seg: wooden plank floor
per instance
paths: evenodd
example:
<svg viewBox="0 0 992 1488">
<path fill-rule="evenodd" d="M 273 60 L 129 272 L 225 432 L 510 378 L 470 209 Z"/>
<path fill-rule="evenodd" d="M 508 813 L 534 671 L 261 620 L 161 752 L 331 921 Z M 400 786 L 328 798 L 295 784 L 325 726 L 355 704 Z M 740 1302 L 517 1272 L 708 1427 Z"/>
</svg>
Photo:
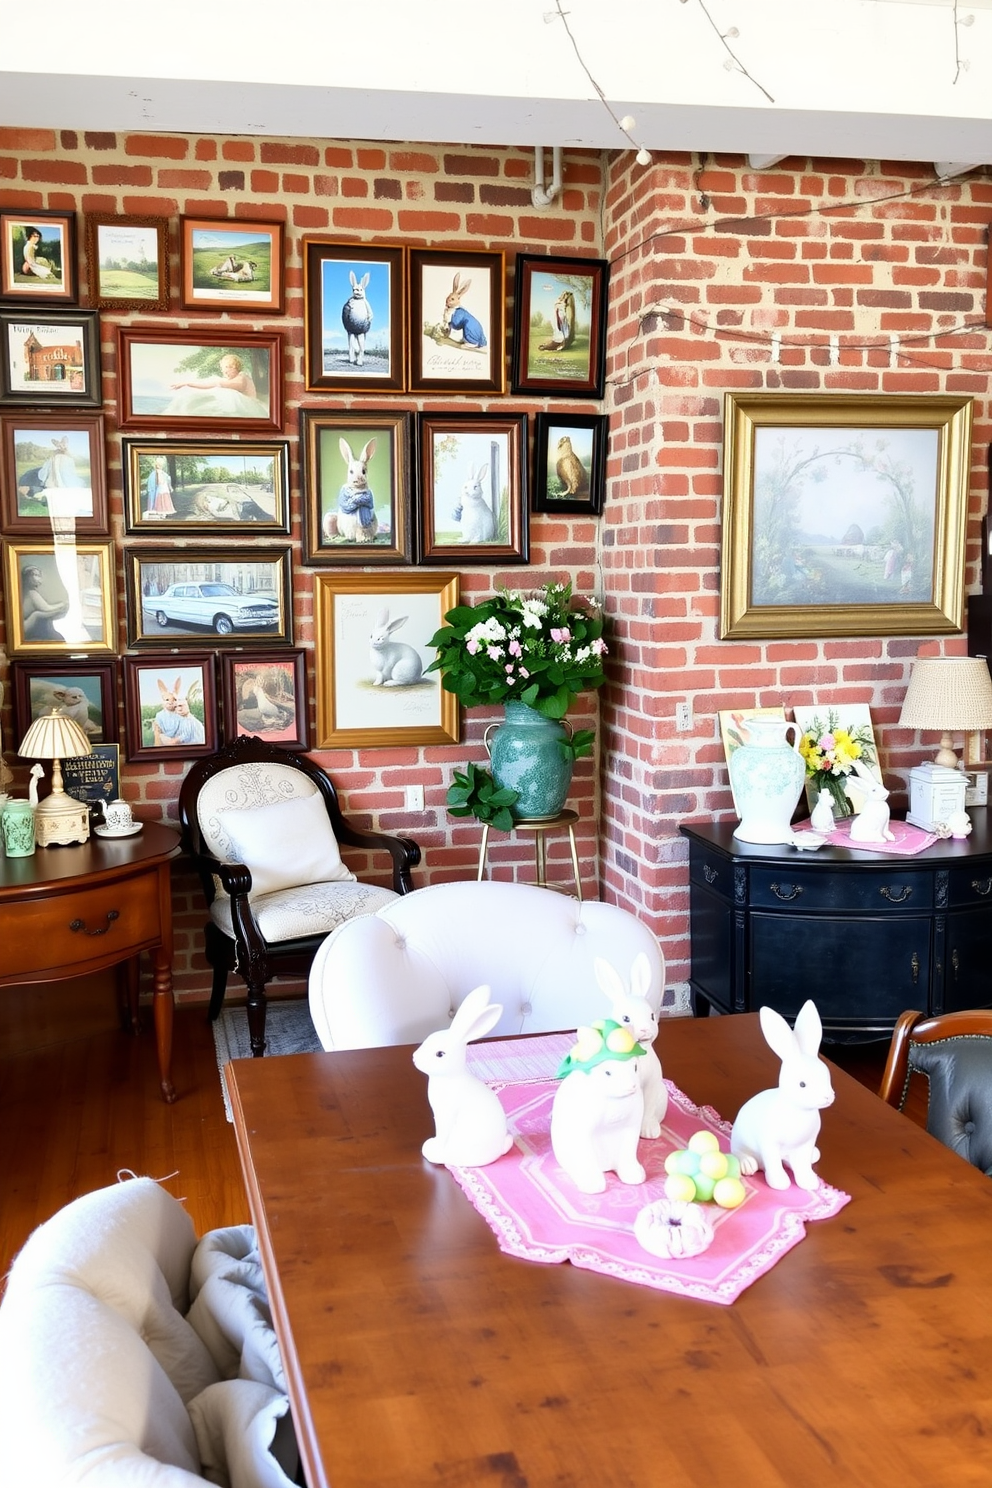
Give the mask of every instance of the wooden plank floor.
<svg viewBox="0 0 992 1488">
<path fill-rule="evenodd" d="M 162 1179 L 167 1190 L 185 1202 L 198 1231 L 249 1220 L 232 1125 L 225 1120 L 211 1030 L 203 1007 L 176 1009 L 173 1076 L 179 1099 L 170 1107 L 161 1100 L 150 1011 L 144 1009 L 144 1030 L 138 1039 L 120 1030 L 114 978 L 108 976 L 3 992 L 0 1003 L 0 1278 L 32 1229 L 74 1197 L 115 1181 L 121 1169 Z M 824 1052 L 869 1087 L 878 1087 L 887 1047 L 886 1043 L 847 1049 L 829 1047 Z"/>
</svg>

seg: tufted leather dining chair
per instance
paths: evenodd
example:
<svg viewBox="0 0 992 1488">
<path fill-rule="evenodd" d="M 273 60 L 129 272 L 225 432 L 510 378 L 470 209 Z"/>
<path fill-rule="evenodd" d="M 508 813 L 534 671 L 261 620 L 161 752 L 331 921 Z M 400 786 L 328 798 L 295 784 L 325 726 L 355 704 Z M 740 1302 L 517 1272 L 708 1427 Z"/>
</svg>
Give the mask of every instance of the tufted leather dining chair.
<svg viewBox="0 0 992 1488">
<path fill-rule="evenodd" d="M 978 1009 L 927 1017 L 916 1011 L 904 1011 L 896 1024 L 879 1092 L 883 1100 L 900 1110 L 904 1107 L 912 1073 L 923 1074 L 928 1083 L 927 1131 L 987 1175 L 992 1177 L 992 1010 Z"/>
</svg>

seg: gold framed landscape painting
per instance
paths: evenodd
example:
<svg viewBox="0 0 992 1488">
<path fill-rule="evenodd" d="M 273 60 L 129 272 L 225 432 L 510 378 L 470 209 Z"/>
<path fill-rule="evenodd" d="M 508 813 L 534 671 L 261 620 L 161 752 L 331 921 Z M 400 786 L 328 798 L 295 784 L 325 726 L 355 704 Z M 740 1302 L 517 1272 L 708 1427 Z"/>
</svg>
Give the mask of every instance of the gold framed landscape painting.
<svg viewBox="0 0 992 1488">
<path fill-rule="evenodd" d="M 953 396 L 727 393 L 725 401 L 725 452 L 720 635 L 724 639 L 951 634 L 963 629 L 964 561 L 973 399 Z"/>
</svg>

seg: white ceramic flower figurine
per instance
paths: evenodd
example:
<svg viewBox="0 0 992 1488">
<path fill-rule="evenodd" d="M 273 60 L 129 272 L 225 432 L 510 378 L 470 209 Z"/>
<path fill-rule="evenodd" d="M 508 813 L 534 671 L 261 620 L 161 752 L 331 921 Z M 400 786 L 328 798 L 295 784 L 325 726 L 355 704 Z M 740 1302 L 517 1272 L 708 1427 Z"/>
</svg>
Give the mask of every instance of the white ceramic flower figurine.
<svg viewBox="0 0 992 1488">
<path fill-rule="evenodd" d="M 577 1042 L 556 1072 L 562 1082 L 555 1093 L 551 1119 L 551 1143 L 556 1160 L 582 1193 L 596 1194 L 605 1191 L 607 1171 L 614 1171 L 622 1183 L 637 1185 L 643 1183 L 647 1175 L 636 1154 L 644 1110 L 644 1097 L 639 1078 L 639 1062 L 645 1051 L 627 1030 L 610 1018 L 577 1030 Z"/>
</svg>

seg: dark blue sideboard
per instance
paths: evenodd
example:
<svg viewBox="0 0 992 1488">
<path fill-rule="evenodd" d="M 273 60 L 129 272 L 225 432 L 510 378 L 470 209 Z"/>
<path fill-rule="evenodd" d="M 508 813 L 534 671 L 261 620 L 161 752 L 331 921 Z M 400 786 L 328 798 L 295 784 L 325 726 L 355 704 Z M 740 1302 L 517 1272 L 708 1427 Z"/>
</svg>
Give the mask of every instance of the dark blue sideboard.
<svg viewBox="0 0 992 1488">
<path fill-rule="evenodd" d="M 830 847 L 804 852 L 791 846 L 764 847 L 736 841 L 732 822 L 684 824 L 680 830 L 689 843 L 691 968 L 690 983 L 695 1014 L 749 1012 L 766 1003 L 792 1019 L 807 997 L 817 1003 L 827 1039 L 846 1042 L 886 1036 L 905 1009 L 934 1013 L 992 1005 L 992 828 L 985 808 L 970 809 L 974 829 L 968 839 L 939 841 L 914 857 Z"/>
</svg>

